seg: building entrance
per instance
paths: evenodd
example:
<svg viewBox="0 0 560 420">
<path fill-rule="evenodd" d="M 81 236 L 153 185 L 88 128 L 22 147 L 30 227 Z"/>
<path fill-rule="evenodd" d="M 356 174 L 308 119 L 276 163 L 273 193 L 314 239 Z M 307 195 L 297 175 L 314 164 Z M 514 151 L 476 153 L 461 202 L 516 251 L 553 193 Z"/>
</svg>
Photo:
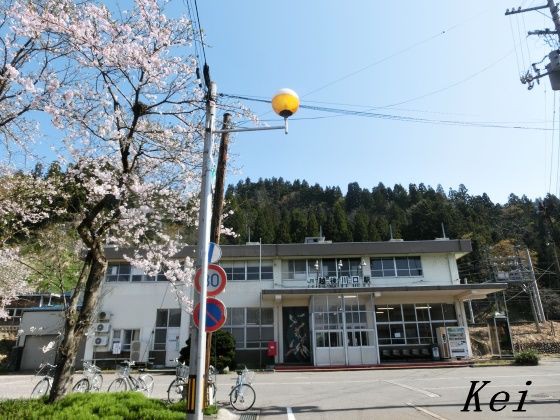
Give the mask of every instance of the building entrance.
<svg viewBox="0 0 560 420">
<path fill-rule="evenodd" d="M 332 365 L 355 365 L 374 364 L 378 363 L 375 329 L 375 319 L 373 299 L 371 295 L 348 295 L 334 295 L 312 296 L 310 303 L 314 359 L 317 366 Z"/>
</svg>

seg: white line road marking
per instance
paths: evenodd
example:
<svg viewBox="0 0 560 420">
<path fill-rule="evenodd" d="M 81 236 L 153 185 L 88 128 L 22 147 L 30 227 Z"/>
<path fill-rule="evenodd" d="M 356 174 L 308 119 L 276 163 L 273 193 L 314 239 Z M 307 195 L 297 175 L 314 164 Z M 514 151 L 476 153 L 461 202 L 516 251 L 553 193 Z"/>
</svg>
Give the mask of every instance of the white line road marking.
<svg viewBox="0 0 560 420">
<path fill-rule="evenodd" d="M 412 407 L 417 410 L 430 416 L 439 420 L 447 420 L 446 418 L 442 417 L 435 413 L 431 412 L 431 411 L 418 406 L 414 405 L 411 403 L 405 403 L 409 406 Z"/>
<path fill-rule="evenodd" d="M 288 420 L 295 420 L 295 416 L 294 415 L 291 407 L 286 407 Z"/>
<path fill-rule="evenodd" d="M 499 384 L 493 385 L 489 384 L 484 387 L 488 388 L 496 388 L 513 387 L 528 386 L 517 383 L 515 384 Z M 425 388 L 433 390 L 446 389 L 460 389 L 469 388 L 471 384 L 466 384 L 463 386 L 458 386 L 436 387 L 427 387 Z M 546 384 L 532 384 L 530 388 L 541 387 L 560 387 L 560 383 L 550 383 Z"/>
<path fill-rule="evenodd" d="M 421 393 L 431 398 L 440 397 L 440 395 L 431 392 L 418 388 L 401 384 L 396 382 L 390 381 L 383 381 L 387 383 L 388 383 L 407 389 Z"/>
</svg>

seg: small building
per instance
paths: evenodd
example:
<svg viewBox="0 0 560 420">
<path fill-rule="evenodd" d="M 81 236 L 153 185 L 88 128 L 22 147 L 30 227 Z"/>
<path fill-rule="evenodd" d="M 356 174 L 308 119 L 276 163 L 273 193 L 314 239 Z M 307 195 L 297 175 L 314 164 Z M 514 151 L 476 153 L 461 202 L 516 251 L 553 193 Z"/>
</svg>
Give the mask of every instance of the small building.
<svg viewBox="0 0 560 420">
<path fill-rule="evenodd" d="M 431 358 L 430 348 L 435 345 L 440 327 L 468 327 L 463 302 L 469 299 L 481 299 L 492 293 L 505 289 L 507 284 L 461 284 L 456 261 L 472 250 L 470 241 L 443 239 L 424 241 L 393 240 L 385 242 L 331 243 L 321 238 L 311 238 L 300 244 L 272 244 L 222 245 L 222 258 L 219 263 L 226 271 L 229 280 L 226 289 L 219 297 L 227 308 L 227 321 L 223 328 L 235 336 L 238 362 L 254 366 L 291 363 L 317 366 L 372 365 L 394 360 L 411 360 Z M 86 343 L 84 358 L 110 363 L 129 358 L 159 366 L 173 366 L 189 334 L 191 316 L 180 308 L 176 294 L 191 294 L 193 289 L 179 289 L 170 285 L 163 274 L 152 278 L 136 270 L 125 261 L 126 250 L 110 248 L 107 252 L 110 261 L 102 292 L 100 308 Z M 178 257 L 194 256 L 195 248 L 186 246 Z M 465 357 L 471 355 L 467 331 Z M 267 351 L 272 342 L 277 351 Z"/>
</svg>

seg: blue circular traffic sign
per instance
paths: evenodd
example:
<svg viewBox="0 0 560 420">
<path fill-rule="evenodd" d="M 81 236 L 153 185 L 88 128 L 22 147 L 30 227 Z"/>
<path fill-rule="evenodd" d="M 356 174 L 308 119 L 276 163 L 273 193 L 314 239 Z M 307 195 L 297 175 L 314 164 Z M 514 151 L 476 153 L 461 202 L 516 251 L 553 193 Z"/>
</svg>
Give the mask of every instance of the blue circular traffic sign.
<svg viewBox="0 0 560 420">
<path fill-rule="evenodd" d="M 206 304 L 206 325 L 205 332 L 213 332 L 221 328 L 225 324 L 227 314 L 225 306 L 222 301 L 215 298 L 209 297 Z M 200 302 L 194 307 L 193 319 L 196 326 L 199 327 L 200 315 Z"/>
</svg>

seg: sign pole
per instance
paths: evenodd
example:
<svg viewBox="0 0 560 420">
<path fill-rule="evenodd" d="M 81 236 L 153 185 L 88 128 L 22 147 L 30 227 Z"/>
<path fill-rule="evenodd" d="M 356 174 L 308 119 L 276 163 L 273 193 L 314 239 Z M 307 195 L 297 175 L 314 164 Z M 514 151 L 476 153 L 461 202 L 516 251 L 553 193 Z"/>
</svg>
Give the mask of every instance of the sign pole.
<svg viewBox="0 0 560 420">
<path fill-rule="evenodd" d="M 198 245 L 198 258 L 202 277 L 200 295 L 200 313 L 198 341 L 197 346 L 196 369 L 196 391 L 195 396 L 194 419 L 199 420 L 203 419 L 203 409 L 204 379 L 206 347 L 206 317 L 207 289 L 208 257 L 210 237 L 211 197 L 212 157 L 213 135 L 215 120 L 215 100 L 217 88 L 215 83 L 211 82 L 206 111 L 206 128 L 204 144 L 202 183 L 200 201 Z"/>
</svg>

